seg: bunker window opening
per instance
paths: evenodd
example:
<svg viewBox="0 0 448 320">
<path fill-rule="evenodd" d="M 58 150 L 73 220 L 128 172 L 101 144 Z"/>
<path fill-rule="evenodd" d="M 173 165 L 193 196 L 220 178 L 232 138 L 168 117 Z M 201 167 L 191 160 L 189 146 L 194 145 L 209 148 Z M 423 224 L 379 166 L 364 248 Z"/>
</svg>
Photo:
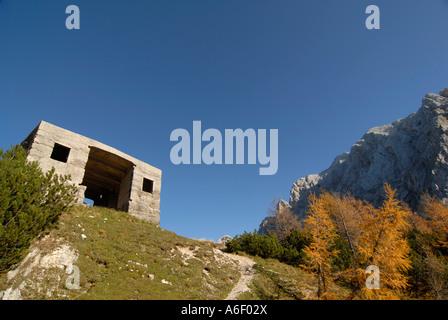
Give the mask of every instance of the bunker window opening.
<svg viewBox="0 0 448 320">
<path fill-rule="evenodd" d="M 50 157 L 52 159 L 62 162 L 67 163 L 68 157 L 71 149 L 62 145 L 55 143 L 53 149 L 52 153 Z"/>
<path fill-rule="evenodd" d="M 143 185 L 142 189 L 144 192 L 153 193 L 154 182 L 152 180 L 144 178 L 143 181 Z"/>
</svg>

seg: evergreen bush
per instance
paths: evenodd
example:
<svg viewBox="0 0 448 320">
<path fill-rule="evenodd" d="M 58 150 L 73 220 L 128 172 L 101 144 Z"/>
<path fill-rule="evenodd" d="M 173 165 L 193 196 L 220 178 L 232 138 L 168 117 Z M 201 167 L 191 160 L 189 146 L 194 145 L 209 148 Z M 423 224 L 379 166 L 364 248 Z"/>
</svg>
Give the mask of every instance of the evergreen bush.
<svg viewBox="0 0 448 320">
<path fill-rule="evenodd" d="M 49 230 L 55 226 L 61 214 L 67 211 L 75 202 L 76 187 L 68 183 L 69 177 L 55 174 L 54 168 L 44 174 L 36 162 L 27 162 L 26 157 L 26 152 L 21 146 L 17 145 L 6 151 L 0 150 L 0 272 L 5 272 L 20 261 L 33 240 L 45 230 Z"/>
<path fill-rule="evenodd" d="M 252 233 L 245 232 L 241 235 L 238 235 L 230 241 L 226 243 L 227 249 L 231 252 L 242 251 L 252 255 L 259 256 L 263 258 L 274 258 L 291 265 L 301 265 L 304 261 L 304 255 L 302 250 L 311 241 L 308 233 L 292 229 L 289 235 L 281 243 L 273 232 L 268 235 L 262 235 L 255 231 Z"/>
</svg>

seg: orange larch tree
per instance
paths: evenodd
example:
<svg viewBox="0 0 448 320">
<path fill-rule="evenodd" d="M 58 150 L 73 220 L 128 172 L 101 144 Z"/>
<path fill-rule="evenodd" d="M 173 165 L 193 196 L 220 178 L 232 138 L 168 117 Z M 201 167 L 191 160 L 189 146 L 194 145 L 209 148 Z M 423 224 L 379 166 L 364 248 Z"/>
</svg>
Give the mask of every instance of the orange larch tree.
<svg viewBox="0 0 448 320">
<path fill-rule="evenodd" d="M 311 244 L 303 248 L 307 258 L 307 268 L 317 276 L 318 280 L 318 298 L 324 299 L 328 297 L 328 285 L 332 283 L 331 270 L 331 262 L 333 258 L 338 252 L 332 248 L 334 241 L 337 236 L 336 230 L 330 215 L 328 204 L 324 196 L 319 198 L 312 192 L 309 197 L 309 208 L 304 223 L 305 230 L 310 232 L 312 240 Z"/>
<path fill-rule="evenodd" d="M 439 245 L 446 247 L 448 247 L 448 207 L 434 196 L 430 196 L 426 194 L 422 199 L 422 206 L 423 214 L 428 220 L 428 226 L 433 232 L 439 236 Z"/>
<path fill-rule="evenodd" d="M 409 258 L 410 248 L 407 241 L 404 237 L 404 232 L 407 226 L 406 217 L 409 213 L 397 198 L 396 191 L 392 189 L 390 185 L 386 184 L 384 188 L 385 200 L 383 204 L 380 208 L 376 209 L 372 207 L 368 208 L 369 213 L 363 215 L 363 219 L 360 227 L 362 232 L 358 240 L 358 256 L 359 266 L 356 271 L 356 284 L 350 298 L 352 298 L 357 294 L 360 298 L 375 299 L 386 299 L 399 298 L 401 291 L 407 287 L 407 279 L 405 272 L 412 266 Z M 379 268 L 380 276 L 380 289 L 368 289 L 365 284 L 366 278 L 366 266 L 373 265 Z"/>
</svg>

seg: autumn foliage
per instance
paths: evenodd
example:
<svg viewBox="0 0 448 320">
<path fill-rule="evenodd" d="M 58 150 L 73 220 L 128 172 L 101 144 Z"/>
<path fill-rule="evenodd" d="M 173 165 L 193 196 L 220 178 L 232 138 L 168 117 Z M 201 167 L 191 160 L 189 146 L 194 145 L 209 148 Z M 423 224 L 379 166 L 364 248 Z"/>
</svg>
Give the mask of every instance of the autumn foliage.
<svg viewBox="0 0 448 320">
<path fill-rule="evenodd" d="M 269 233 L 273 233 L 277 236 L 280 241 L 285 241 L 291 233 L 291 230 L 302 230 L 302 224 L 292 212 L 289 206 L 280 205 L 282 204 L 275 199 L 271 202 L 271 206 L 268 210 L 268 215 L 269 219 L 266 228 Z"/>
<path fill-rule="evenodd" d="M 269 236 L 247 234 L 234 239 L 235 251 L 240 250 L 253 254 L 253 247 L 263 253 L 272 251 L 272 243 L 275 243 L 280 254 L 274 257 L 281 261 L 299 266 L 316 276 L 316 296 L 320 299 L 333 299 L 330 288 L 335 281 L 349 289 L 345 299 L 448 299 L 448 207 L 433 196 L 423 195 L 418 212 L 413 212 L 406 203 L 400 201 L 397 193 L 388 183 L 383 186 L 383 201 L 377 208 L 368 202 L 357 199 L 349 194 L 342 195 L 323 191 L 318 194 L 311 193 L 309 197 L 309 209 L 304 219 L 299 224 L 290 207 L 284 204 L 271 207 L 268 228 L 271 232 Z M 374 274 L 366 271 L 378 270 L 377 286 L 370 286 Z"/>
<path fill-rule="evenodd" d="M 369 206 L 368 211 L 363 213 L 363 218 L 360 223 L 361 234 L 358 239 L 357 269 L 353 272 L 354 292 L 365 298 L 386 299 L 391 299 L 398 298 L 403 291 L 408 285 L 406 273 L 411 268 L 411 263 L 409 255 L 410 249 L 407 241 L 404 236 L 407 226 L 406 217 L 409 213 L 397 198 L 396 193 L 387 183 L 384 188 L 385 198 L 383 205 L 379 208 L 375 209 Z M 368 265 L 374 265 L 378 267 L 380 271 L 380 289 L 368 289 L 365 284 L 365 270 Z"/>
<path fill-rule="evenodd" d="M 398 194 L 386 183 L 383 190 L 384 198 L 382 205 L 377 208 L 367 202 L 358 200 L 350 195 L 341 195 L 323 192 L 318 195 L 311 194 L 309 198 L 309 210 L 304 221 L 304 229 L 312 235 L 312 242 L 303 249 L 307 259 L 307 268 L 317 276 L 317 296 L 322 299 L 331 297 L 327 293 L 328 286 L 335 279 L 348 285 L 352 290 L 346 299 L 380 299 L 425 298 L 448 299 L 448 207 L 434 197 L 423 195 L 419 213 L 412 212 L 406 204 L 398 200 Z M 366 270 L 368 266 L 375 266 L 379 271 L 379 288 L 372 288 L 366 285 L 370 275 Z"/>
<path fill-rule="evenodd" d="M 330 214 L 330 207 L 325 196 L 318 198 L 312 193 L 309 198 L 309 210 L 306 218 L 304 222 L 306 230 L 310 232 L 312 241 L 311 244 L 305 247 L 304 252 L 308 259 L 307 268 L 316 274 L 318 279 L 318 290 L 317 294 L 319 298 L 327 298 L 327 286 L 332 282 L 331 273 L 331 262 L 338 252 L 333 246 L 334 241 L 337 236 L 336 229 Z"/>
</svg>

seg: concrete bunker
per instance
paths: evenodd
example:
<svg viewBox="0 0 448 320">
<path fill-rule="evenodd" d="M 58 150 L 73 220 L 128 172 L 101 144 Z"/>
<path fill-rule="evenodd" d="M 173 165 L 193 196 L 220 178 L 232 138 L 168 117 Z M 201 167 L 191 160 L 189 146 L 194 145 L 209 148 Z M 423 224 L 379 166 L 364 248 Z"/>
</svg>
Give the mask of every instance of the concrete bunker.
<svg viewBox="0 0 448 320">
<path fill-rule="evenodd" d="M 58 161 L 66 163 L 67 162 L 70 151 L 70 148 L 63 146 L 55 142 L 52 153 L 50 156 L 50 158 Z"/>
<path fill-rule="evenodd" d="M 102 206 L 128 212 L 136 217 L 159 224 L 161 179 L 161 170 L 99 142 L 43 121 L 21 142 L 27 153 L 28 160 L 38 162 L 43 171 L 47 171 L 54 167 L 57 174 L 71 175 L 71 180 L 78 188 L 78 202 L 82 203 L 86 199 L 90 199 L 94 206 Z"/>
<path fill-rule="evenodd" d="M 95 206 L 100 206 L 117 209 L 118 210 L 127 211 L 127 204 L 130 199 L 132 176 L 134 164 L 130 161 L 104 150 L 91 146 L 87 162 L 85 168 L 84 176 L 81 185 L 86 187 L 85 193 L 85 197 L 93 201 Z"/>
</svg>

